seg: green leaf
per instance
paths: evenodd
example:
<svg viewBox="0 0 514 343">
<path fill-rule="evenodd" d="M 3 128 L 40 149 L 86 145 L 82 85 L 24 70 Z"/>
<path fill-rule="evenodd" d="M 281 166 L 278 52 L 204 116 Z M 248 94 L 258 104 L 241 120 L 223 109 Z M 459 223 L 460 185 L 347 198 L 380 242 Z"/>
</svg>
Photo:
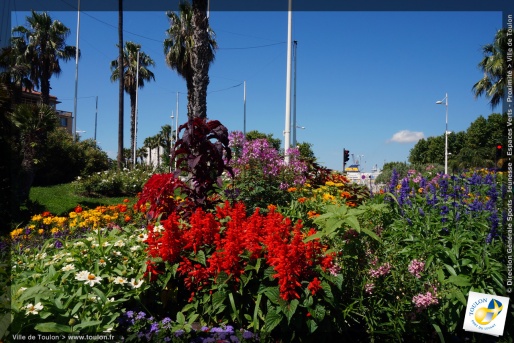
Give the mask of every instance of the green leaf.
<svg viewBox="0 0 514 343">
<path fill-rule="evenodd" d="M 288 303 L 281 307 L 282 312 L 285 314 L 288 321 L 289 324 L 292 317 L 295 313 L 298 306 L 299 302 L 297 299 L 293 299 L 292 301 Z"/>
<path fill-rule="evenodd" d="M 83 303 L 82 302 L 78 302 L 73 308 L 70 314 L 70 316 L 72 316 L 78 312 L 78 310 L 82 307 Z"/>
<path fill-rule="evenodd" d="M 276 326 L 280 324 L 280 323 L 283 319 L 283 317 L 280 313 L 276 313 L 275 311 L 270 310 L 267 314 L 265 318 L 265 324 L 264 331 L 267 332 L 271 332 Z"/>
<path fill-rule="evenodd" d="M 263 292 L 270 301 L 275 304 L 279 304 L 280 300 L 280 295 L 279 288 L 278 286 L 276 287 L 268 287 L 263 290 Z"/>
<path fill-rule="evenodd" d="M 84 328 L 98 325 L 102 324 L 102 321 L 85 321 L 87 322 L 83 322 L 74 326 L 73 325 L 73 330 L 76 331 L 77 331 Z"/>
<path fill-rule="evenodd" d="M 448 271 L 451 275 L 456 276 L 457 276 L 457 274 L 453 267 L 447 264 L 444 264 L 444 266 Z"/>
<path fill-rule="evenodd" d="M 226 299 L 226 293 L 224 292 L 214 292 L 212 296 L 212 301 L 213 309 L 217 310 L 218 309 L 223 305 Z"/>
<path fill-rule="evenodd" d="M 451 297 L 454 298 L 458 299 L 465 307 L 467 304 L 466 299 L 464 295 L 460 289 L 456 288 L 451 292 Z"/>
<path fill-rule="evenodd" d="M 72 332 L 70 326 L 62 325 L 63 324 L 58 324 L 54 322 L 45 322 L 47 323 L 42 323 L 38 324 L 35 326 L 35 330 L 42 332 L 63 333 L 68 333 Z"/>
<path fill-rule="evenodd" d="M 253 328 L 258 331 L 259 329 L 259 325 L 258 316 L 260 309 L 260 303 L 262 298 L 262 294 L 258 294 L 257 297 L 253 315 Z"/>
<path fill-rule="evenodd" d="M 370 230 L 365 228 L 362 228 L 359 230 L 365 233 L 372 238 L 379 242 L 382 240 L 375 234 L 375 233 Z"/>
<path fill-rule="evenodd" d="M 463 276 L 451 275 L 448 279 L 447 281 L 454 284 L 454 285 L 462 287 L 470 286 L 471 284 L 468 278 Z"/>
<path fill-rule="evenodd" d="M 203 250 L 199 250 L 201 251 L 198 251 L 192 260 L 197 262 L 204 266 L 206 265 L 206 259 L 205 254 Z"/>
<path fill-rule="evenodd" d="M 184 314 L 182 312 L 178 312 L 176 316 L 177 319 L 176 320 L 179 325 L 183 326 L 185 324 L 186 320 Z"/>
</svg>

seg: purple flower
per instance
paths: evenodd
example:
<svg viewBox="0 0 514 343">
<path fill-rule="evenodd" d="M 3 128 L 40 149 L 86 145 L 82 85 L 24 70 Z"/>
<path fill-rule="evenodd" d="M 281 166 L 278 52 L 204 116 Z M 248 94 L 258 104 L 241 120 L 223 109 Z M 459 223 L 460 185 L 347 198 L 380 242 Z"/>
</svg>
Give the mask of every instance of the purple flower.
<svg viewBox="0 0 514 343">
<path fill-rule="evenodd" d="M 132 311 L 128 311 L 124 314 L 129 318 L 133 318 L 134 312 Z"/>
<path fill-rule="evenodd" d="M 146 317 L 146 314 L 145 313 L 141 311 L 141 312 L 138 313 L 135 319 L 138 320 L 140 320 Z"/>
</svg>

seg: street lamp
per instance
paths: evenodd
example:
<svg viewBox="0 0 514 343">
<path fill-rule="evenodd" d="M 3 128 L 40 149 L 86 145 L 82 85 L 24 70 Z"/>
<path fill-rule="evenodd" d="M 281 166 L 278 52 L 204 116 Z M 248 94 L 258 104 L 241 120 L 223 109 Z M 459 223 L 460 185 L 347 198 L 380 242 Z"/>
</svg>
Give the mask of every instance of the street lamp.
<svg viewBox="0 0 514 343">
<path fill-rule="evenodd" d="M 437 101 L 436 104 L 444 104 L 446 108 L 446 119 L 445 138 L 445 175 L 448 175 L 448 127 L 448 94 L 446 93 L 445 97 L 441 101 Z"/>
<path fill-rule="evenodd" d="M 297 127 L 299 129 L 305 129 L 305 127 L 297 125 L 295 125 L 293 129 L 293 140 L 292 145 L 293 147 L 297 147 L 296 132 Z"/>
</svg>

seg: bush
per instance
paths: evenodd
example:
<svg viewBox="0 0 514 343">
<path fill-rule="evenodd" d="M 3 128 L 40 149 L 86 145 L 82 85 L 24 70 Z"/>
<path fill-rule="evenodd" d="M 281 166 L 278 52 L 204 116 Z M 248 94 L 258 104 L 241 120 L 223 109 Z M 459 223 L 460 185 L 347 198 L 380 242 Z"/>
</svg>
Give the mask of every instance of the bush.
<svg viewBox="0 0 514 343">
<path fill-rule="evenodd" d="M 138 194 L 142 190 L 143 186 L 153 173 L 145 167 L 140 167 L 132 170 L 124 169 L 122 171 L 112 170 L 108 170 L 101 172 L 97 172 L 85 177 L 80 177 L 75 181 L 72 184 L 78 194 L 86 196 L 133 196 Z"/>
</svg>

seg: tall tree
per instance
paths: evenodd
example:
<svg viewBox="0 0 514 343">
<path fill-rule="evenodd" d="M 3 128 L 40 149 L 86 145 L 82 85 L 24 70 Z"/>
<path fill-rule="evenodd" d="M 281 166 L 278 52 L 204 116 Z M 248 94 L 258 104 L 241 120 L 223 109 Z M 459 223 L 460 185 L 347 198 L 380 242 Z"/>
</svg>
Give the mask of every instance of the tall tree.
<svg viewBox="0 0 514 343">
<path fill-rule="evenodd" d="M 192 4 L 193 10 L 193 37 L 195 44 L 193 48 L 192 63 L 194 73 L 193 78 L 194 103 L 193 104 L 193 117 L 207 118 L 207 89 L 209 82 L 209 67 L 214 58 L 214 52 L 209 43 L 210 42 L 209 27 L 207 13 L 208 0 L 193 0 Z"/>
<path fill-rule="evenodd" d="M 48 132 L 55 128 L 57 124 L 55 112 L 50 106 L 44 105 L 29 105 L 23 104 L 17 106 L 10 115 L 10 120 L 17 130 L 20 144 L 22 158 L 20 172 L 19 198 L 22 202 L 28 199 L 29 192 L 35 177 L 37 163 L 40 149 L 45 143 Z"/>
<path fill-rule="evenodd" d="M 50 84 L 50 80 L 53 75 L 59 75 L 61 71 L 59 60 L 67 61 L 74 57 L 76 49 L 75 47 L 66 45 L 66 39 L 71 31 L 66 26 L 57 20 L 53 20 L 46 12 L 40 13 L 33 11 L 31 16 L 27 17 L 28 27 L 20 26 L 13 28 L 13 46 L 18 48 L 24 45 L 25 49 L 21 53 L 21 60 L 30 66 L 29 75 L 30 80 L 36 88 L 41 89 L 41 100 L 43 104 L 49 105 Z"/>
<path fill-rule="evenodd" d="M 118 68 L 119 76 L 118 75 L 119 87 L 119 103 L 118 126 L 118 143 L 117 166 L 118 170 L 121 170 L 123 167 L 123 153 L 124 149 L 123 145 L 124 137 L 123 132 L 124 134 L 124 68 Z M 123 0 L 118 0 L 118 65 L 124 65 L 123 42 Z"/>
<path fill-rule="evenodd" d="M 141 45 L 129 41 L 125 43 L 123 55 L 124 65 L 123 64 L 124 74 L 124 88 L 130 98 L 131 110 L 131 156 L 134 156 L 135 127 L 136 123 L 136 102 L 137 88 L 143 88 L 146 81 L 155 80 L 154 73 L 147 68 L 150 66 L 155 66 L 154 61 L 147 55 L 144 52 L 140 51 Z M 118 69 L 119 69 L 118 59 L 111 61 L 111 81 L 117 81 L 120 74 Z M 139 50 L 139 69 L 137 58 L 138 52 Z"/>
<path fill-rule="evenodd" d="M 170 22 L 170 28 L 166 31 L 167 37 L 164 41 L 164 47 L 165 59 L 168 66 L 174 70 L 185 79 L 188 92 L 188 102 L 187 109 L 189 119 L 197 116 L 206 118 L 206 91 L 209 80 L 206 73 L 206 78 L 196 77 L 196 85 L 195 82 L 195 73 L 200 72 L 208 73 L 209 64 L 214 61 L 214 50 L 218 47 L 214 37 L 214 33 L 208 26 L 208 21 L 206 21 L 205 31 L 206 35 L 200 35 L 200 38 L 207 40 L 205 41 L 195 39 L 195 26 L 193 22 L 193 9 L 190 3 L 184 1 L 179 3 L 179 15 L 171 11 L 166 13 Z M 195 54 L 197 54 L 198 46 L 204 44 L 202 48 L 208 51 L 206 55 L 207 59 L 201 63 L 206 64 L 206 70 L 201 68 L 195 67 L 195 61 L 198 66 L 199 58 L 194 59 Z M 203 113 L 195 112 L 194 104 L 199 102 L 194 97 L 199 94 L 204 94 L 205 111 Z M 203 80 L 205 88 L 203 92 L 194 90 L 199 86 L 198 80 Z"/>
<path fill-rule="evenodd" d="M 508 44 L 507 29 L 504 28 L 497 31 L 493 43 L 482 47 L 484 57 L 478 66 L 484 73 L 483 78 L 476 83 L 472 88 L 476 98 L 485 94 L 490 100 L 491 107 L 494 108 L 499 105 L 506 91 L 508 76 L 507 78 L 508 72 L 513 73 L 512 63 L 510 70 L 505 57 L 508 49 Z"/>
</svg>

